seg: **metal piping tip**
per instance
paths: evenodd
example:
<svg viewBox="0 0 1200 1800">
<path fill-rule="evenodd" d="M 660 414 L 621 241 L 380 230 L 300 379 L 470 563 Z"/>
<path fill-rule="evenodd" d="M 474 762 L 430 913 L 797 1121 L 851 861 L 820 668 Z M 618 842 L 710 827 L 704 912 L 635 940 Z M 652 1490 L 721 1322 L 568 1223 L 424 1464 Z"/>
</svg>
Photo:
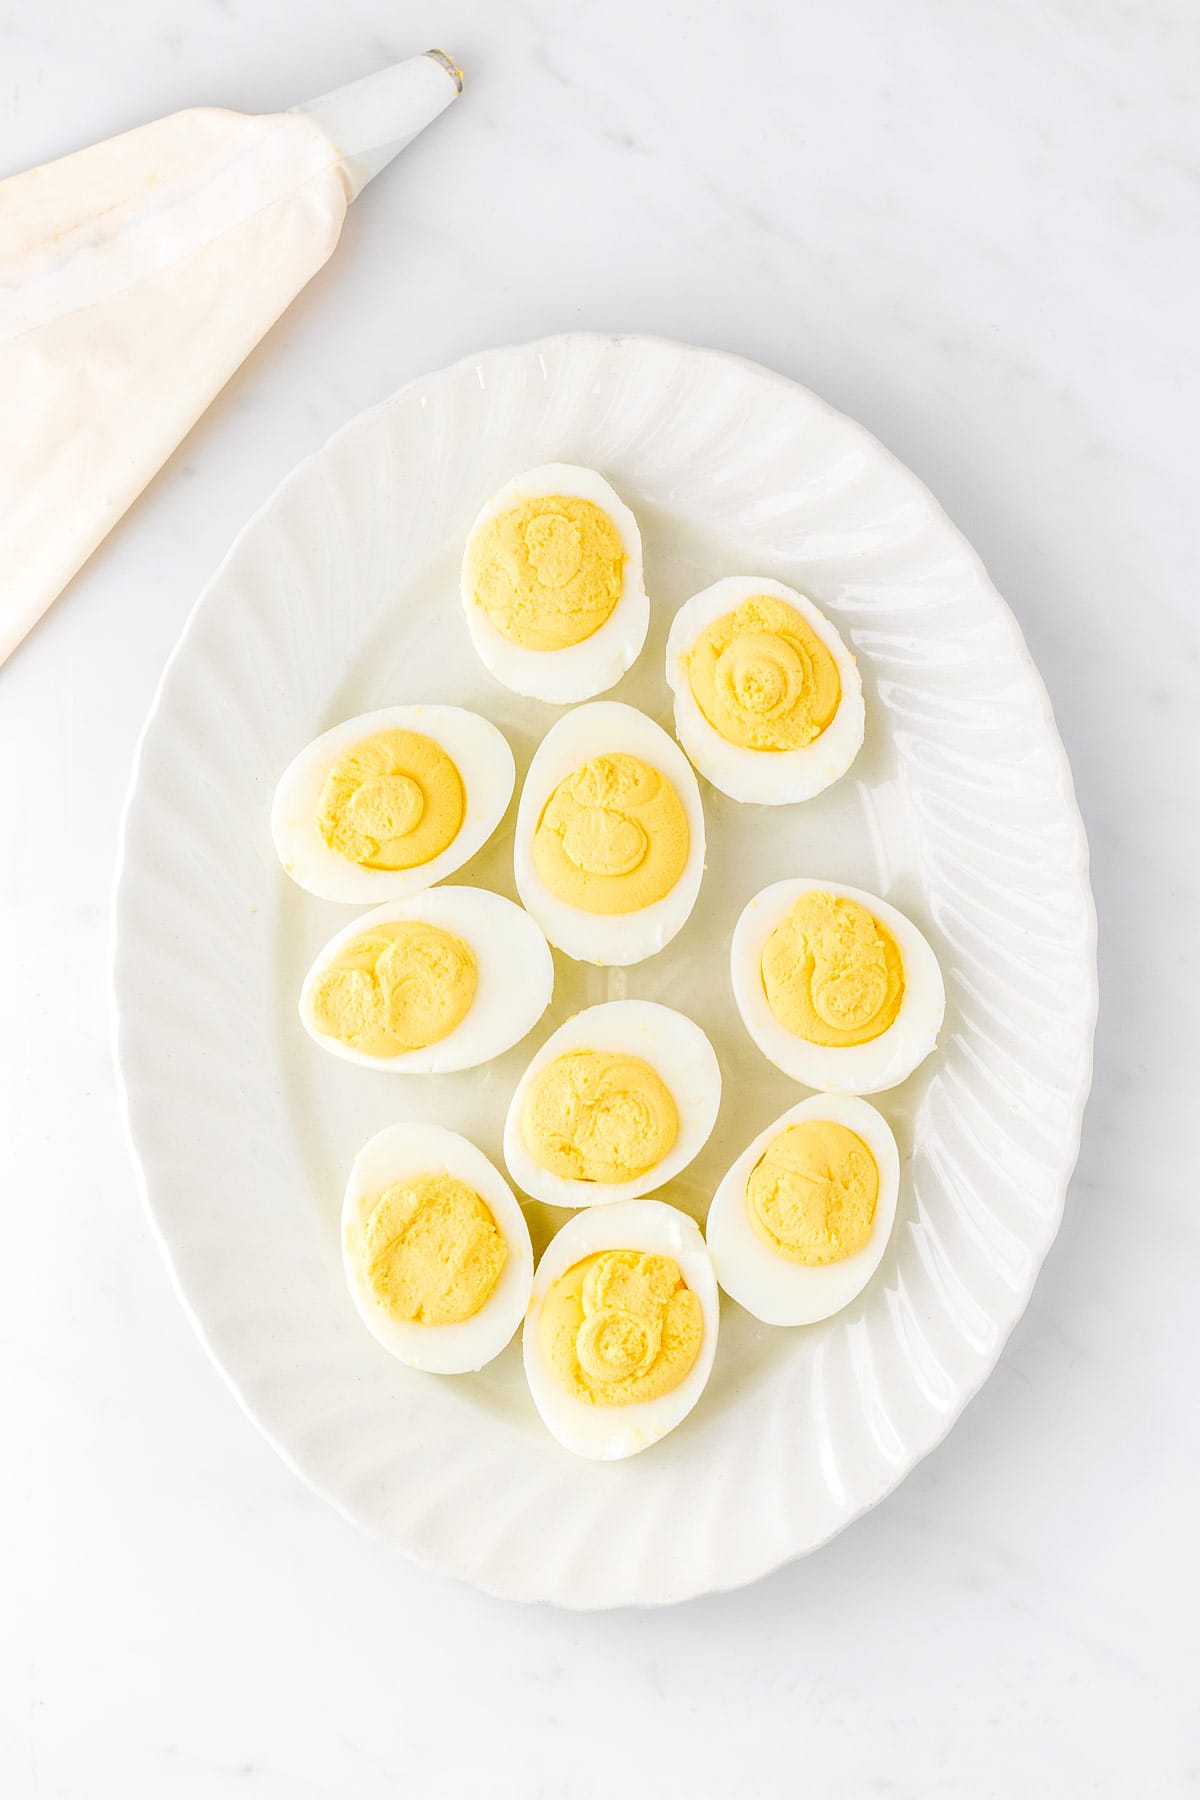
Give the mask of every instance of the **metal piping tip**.
<svg viewBox="0 0 1200 1800">
<path fill-rule="evenodd" d="M 439 63 L 453 79 L 459 94 L 463 91 L 463 74 L 449 55 L 441 49 L 434 48 L 425 53 Z"/>
</svg>

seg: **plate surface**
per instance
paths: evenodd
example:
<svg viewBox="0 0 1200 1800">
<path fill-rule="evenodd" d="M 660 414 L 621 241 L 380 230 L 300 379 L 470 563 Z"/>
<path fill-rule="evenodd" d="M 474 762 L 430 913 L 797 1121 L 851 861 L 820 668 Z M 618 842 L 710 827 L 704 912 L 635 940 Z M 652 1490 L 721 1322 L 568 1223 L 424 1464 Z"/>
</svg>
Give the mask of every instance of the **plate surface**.
<svg viewBox="0 0 1200 1800">
<path fill-rule="evenodd" d="M 140 747 L 128 805 L 114 919 L 116 1036 L 129 1130 L 151 1212 L 186 1307 L 239 1399 L 296 1471 L 346 1514 L 423 1561 L 505 1595 L 585 1607 L 670 1601 L 743 1583 L 818 1545 L 888 1493 L 943 1435 L 994 1364 L 1058 1227 L 1088 1084 L 1096 997 L 1095 930 L 1083 830 L 1047 698 L 1015 624 L 974 554 L 921 485 L 863 430 L 787 380 L 729 356 L 650 339 L 571 336 L 483 354 L 417 382 L 354 421 L 294 472 L 245 530 L 199 601 L 166 671 Z M 799 808 L 738 807 L 702 783 L 709 833 L 708 874 L 692 921 L 661 956 L 628 970 L 585 969 L 558 955 L 554 1005 L 527 1041 L 485 1069 L 434 1079 L 364 1071 L 326 1056 L 302 1032 L 294 1002 L 312 954 L 354 912 L 301 894 L 276 864 L 268 826 L 273 783 L 300 746 L 345 716 L 404 701 L 445 701 L 478 709 L 506 732 L 522 773 L 556 710 L 498 688 L 472 655 L 456 590 L 461 543 L 481 502 L 516 470 L 558 459 L 598 467 L 638 514 L 654 615 L 644 655 L 613 692 L 671 727 L 662 648 L 676 606 L 724 573 L 765 573 L 801 589 L 827 610 L 858 655 L 868 709 L 866 746 L 847 779 Z M 858 1302 L 822 1326 L 775 1331 L 723 1301 L 721 1346 L 710 1387 L 685 1425 L 646 1455 L 609 1467 L 575 1461 L 543 1431 L 524 1387 L 518 1341 L 478 1377 L 425 1377 L 393 1362 L 358 1321 L 342 1277 L 337 1219 L 347 1170 L 368 1135 L 409 1115 L 464 1130 L 499 1164 L 505 1106 L 528 1055 L 570 1013 L 606 998 L 643 996 L 681 1008 L 704 1026 L 721 1056 L 726 1091 L 716 1131 L 699 1160 L 663 1195 L 702 1218 L 715 1184 L 749 1139 L 804 1093 L 759 1056 L 735 1016 L 726 947 L 741 906 L 762 884 L 800 870 L 869 888 L 910 912 L 940 955 L 949 999 L 941 1047 L 905 1085 L 878 1099 L 901 1144 L 902 1186 L 897 1222 L 881 1267 Z M 511 897 L 512 806 L 495 840 L 454 879 L 495 887 Z M 529 1206 L 536 1249 L 566 1215 Z"/>
</svg>

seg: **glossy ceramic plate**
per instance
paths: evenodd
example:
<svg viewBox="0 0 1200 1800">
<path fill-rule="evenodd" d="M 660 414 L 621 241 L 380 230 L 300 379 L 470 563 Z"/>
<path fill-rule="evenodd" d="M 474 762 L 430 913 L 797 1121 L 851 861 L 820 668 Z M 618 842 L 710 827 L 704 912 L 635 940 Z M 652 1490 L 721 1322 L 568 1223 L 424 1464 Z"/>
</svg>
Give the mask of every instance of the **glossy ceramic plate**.
<svg viewBox="0 0 1200 1800">
<path fill-rule="evenodd" d="M 417 382 L 353 422 L 293 474 L 246 529 L 200 600 L 167 669 L 140 747 L 126 819 L 114 925 L 117 1046 L 131 1139 L 153 1218 L 185 1304 L 236 1395 L 291 1465 L 344 1513 L 422 1561 L 502 1594 L 584 1607 L 666 1602 L 746 1582 L 820 1544 L 889 1492 L 947 1430 L 994 1364 L 1059 1225 L 1089 1078 L 1097 984 L 1085 837 L 1046 696 L 1015 624 L 974 554 L 919 483 L 863 430 L 787 380 L 734 358 L 653 339 L 570 336 L 484 354 Z M 268 832 L 273 783 L 300 746 L 345 716 L 400 702 L 444 701 L 479 709 L 510 737 L 521 775 L 556 710 L 497 687 L 472 655 L 456 589 L 463 537 L 482 500 L 517 470 L 559 458 L 600 468 L 635 510 L 644 534 L 653 619 L 644 655 L 613 692 L 671 728 L 663 645 L 676 606 L 725 573 L 766 573 L 811 594 L 855 649 L 869 706 L 865 749 L 848 777 L 807 805 L 772 810 L 738 806 L 704 785 L 709 869 L 693 919 L 662 955 L 627 971 L 584 968 L 559 956 L 552 1009 L 526 1042 L 486 1068 L 436 1079 L 364 1071 L 324 1055 L 301 1030 L 295 998 L 312 954 L 353 912 L 306 896 L 280 872 Z M 574 1460 L 546 1434 L 526 1393 L 517 1342 L 476 1377 L 424 1376 L 396 1364 L 361 1326 L 342 1279 L 338 1209 L 349 1164 L 367 1136 L 408 1115 L 463 1130 L 499 1163 L 506 1104 L 529 1054 L 570 1013 L 606 998 L 643 995 L 695 1017 L 718 1048 L 726 1084 L 720 1119 L 706 1150 L 665 1195 L 701 1218 L 719 1178 L 752 1136 L 802 1094 L 751 1045 L 732 1006 L 726 951 L 734 921 L 754 890 L 798 870 L 866 887 L 911 913 L 940 955 L 949 1000 L 941 1047 L 912 1078 L 880 1100 L 902 1148 L 902 1188 L 896 1228 L 876 1277 L 844 1314 L 810 1329 L 770 1329 L 724 1300 L 718 1364 L 702 1401 L 680 1430 L 645 1455 L 608 1467 Z M 456 877 L 512 895 L 513 806 L 494 841 Z M 528 1208 L 537 1249 L 565 1215 Z"/>
</svg>

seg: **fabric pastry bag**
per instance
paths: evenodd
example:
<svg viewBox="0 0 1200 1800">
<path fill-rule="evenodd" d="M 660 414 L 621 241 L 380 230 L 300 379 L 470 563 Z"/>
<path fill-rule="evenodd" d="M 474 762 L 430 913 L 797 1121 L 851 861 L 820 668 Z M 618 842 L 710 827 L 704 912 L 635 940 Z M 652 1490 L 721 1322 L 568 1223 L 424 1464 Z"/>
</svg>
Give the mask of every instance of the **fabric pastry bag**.
<svg viewBox="0 0 1200 1800">
<path fill-rule="evenodd" d="M 190 108 L 0 183 L 0 664 L 8 656 L 155 474 L 234 371 L 336 247 L 349 202 L 461 91 L 461 76 L 443 53 L 430 51 L 283 114 L 252 116 L 215 108 Z"/>
</svg>

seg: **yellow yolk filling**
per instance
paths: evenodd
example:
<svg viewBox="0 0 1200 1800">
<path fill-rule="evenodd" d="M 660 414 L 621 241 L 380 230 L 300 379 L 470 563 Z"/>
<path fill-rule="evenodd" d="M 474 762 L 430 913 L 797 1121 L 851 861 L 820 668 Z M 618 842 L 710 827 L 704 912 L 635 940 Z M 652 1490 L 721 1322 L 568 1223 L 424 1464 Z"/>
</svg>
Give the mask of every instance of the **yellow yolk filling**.
<svg viewBox="0 0 1200 1800">
<path fill-rule="evenodd" d="M 768 1005 L 777 1021 L 796 1036 L 824 1047 L 848 1047 L 872 1041 L 889 1028 L 897 1018 L 906 988 L 900 951 L 887 928 L 857 901 L 817 890 L 804 893 L 768 937 L 761 956 L 761 976 Z"/>
<path fill-rule="evenodd" d="M 396 921 L 382 924 L 351 940 L 321 973 L 312 994 L 311 1011 L 319 1031 L 373 1057 L 389 1057 L 438 1042 L 457 1027 L 472 1006 L 477 984 L 477 959 L 468 943 L 439 927 L 420 921 Z"/>
<path fill-rule="evenodd" d="M 379 1196 L 366 1221 L 360 1248 L 361 1270 L 375 1300 L 395 1321 L 435 1326 L 459 1323 L 476 1315 L 491 1296 L 506 1260 L 508 1250 L 489 1207 L 473 1189 L 448 1174 L 425 1174 L 394 1183 Z"/>
<path fill-rule="evenodd" d="M 537 651 L 558 651 L 588 639 L 607 621 L 621 597 L 625 549 L 612 517 L 590 501 L 573 496 L 547 495 L 528 500 L 483 522 L 468 545 L 468 589 L 498 632 L 522 648 Z"/>
<path fill-rule="evenodd" d="M 678 1264 L 668 1257 L 631 1250 L 609 1250 L 582 1260 L 555 1282 L 544 1299 L 538 1326 L 538 1340 L 543 1357 L 564 1389 L 577 1401 L 610 1406 L 653 1400 L 670 1392 L 682 1382 L 695 1362 L 703 1339 L 703 1312 L 697 1295 L 687 1287 Z"/>
<path fill-rule="evenodd" d="M 332 764 L 318 802 L 317 826 L 329 848 L 362 867 L 386 870 L 402 870 L 424 865 L 445 850 L 459 832 L 464 812 L 464 787 L 456 765 L 438 743 L 423 734 L 405 730 L 385 730 L 361 741 Z"/>
<path fill-rule="evenodd" d="M 788 1127 L 773 1139 L 749 1176 L 746 1191 L 747 1214 L 756 1233 L 774 1251 L 788 1261 L 813 1266 L 839 1261 L 860 1251 L 870 1238 L 879 1189 L 878 1167 L 868 1146 L 853 1131 L 835 1121 L 812 1119 Z"/>
<path fill-rule="evenodd" d="M 732 745 L 760 751 L 788 751 L 809 746 L 831 723 L 841 700 L 841 684 L 836 661 L 825 644 L 797 609 L 773 596 L 755 596 L 711 623 L 697 638 L 687 658 L 687 672 L 694 698 L 712 728 Z"/>
<path fill-rule="evenodd" d="M 594 914 L 622 914 L 640 910 L 665 897 L 687 866 L 690 838 L 686 812 L 671 782 L 640 759 L 620 752 L 591 759 L 558 784 L 544 808 L 533 838 L 533 862 L 539 878 L 551 893 L 569 905 Z"/>
<path fill-rule="evenodd" d="M 678 1137 L 678 1114 L 673 1097 L 654 1068 L 638 1057 L 621 1053 L 581 1050 L 561 1055 L 538 1072 L 529 1085 L 521 1120 L 522 1138 L 536 1165 L 565 1179 L 612 1183 L 633 1180 L 658 1164 L 672 1149 Z"/>
</svg>

